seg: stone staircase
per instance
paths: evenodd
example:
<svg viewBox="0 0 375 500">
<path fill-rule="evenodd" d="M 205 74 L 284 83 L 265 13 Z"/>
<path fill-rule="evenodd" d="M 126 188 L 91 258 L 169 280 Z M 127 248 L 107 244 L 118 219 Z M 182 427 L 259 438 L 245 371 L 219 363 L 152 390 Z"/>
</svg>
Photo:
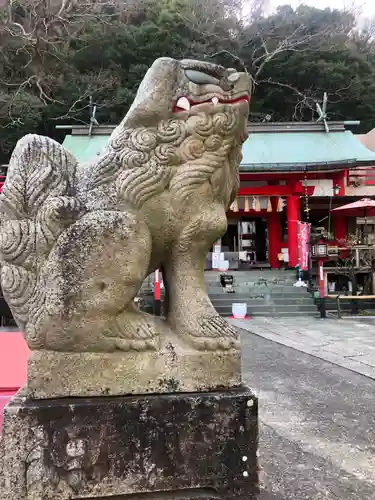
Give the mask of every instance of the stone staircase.
<svg viewBox="0 0 375 500">
<path fill-rule="evenodd" d="M 245 302 L 248 306 L 248 314 L 252 316 L 281 316 L 286 317 L 309 316 L 318 316 L 318 310 L 313 298 L 306 288 L 297 288 L 293 286 L 296 280 L 296 271 L 272 270 L 264 270 L 238 271 L 228 271 L 234 278 L 234 287 L 235 293 L 226 293 L 220 283 L 220 272 L 210 271 L 205 271 L 205 281 L 211 301 L 218 312 L 223 316 L 232 316 L 232 302 Z M 153 309 L 153 278 L 151 274 L 143 284 L 139 295 L 142 299 L 142 310 L 152 313 Z M 162 289 L 161 297 L 163 301 L 164 294 Z"/>
<path fill-rule="evenodd" d="M 223 316 L 230 316 L 232 312 L 232 302 L 245 302 L 248 307 L 248 315 L 253 316 L 269 316 L 286 317 L 309 316 L 318 317 L 317 307 L 311 295 L 306 288 L 298 288 L 293 286 L 296 280 L 296 271 L 282 270 L 252 270 L 250 271 L 228 271 L 234 278 L 234 287 L 235 293 L 227 293 L 220 284 L 220 272 L 209 271 L 205 272 L 205 280 L 210 298 L 217 311 Z"/>
</svg>

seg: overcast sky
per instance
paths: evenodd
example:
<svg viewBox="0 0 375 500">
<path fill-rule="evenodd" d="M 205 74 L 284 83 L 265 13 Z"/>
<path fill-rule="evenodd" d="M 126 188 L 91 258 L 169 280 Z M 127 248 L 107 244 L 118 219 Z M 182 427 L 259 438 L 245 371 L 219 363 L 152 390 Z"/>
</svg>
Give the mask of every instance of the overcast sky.
<svg viewBox="0 0 375 500">
<path fill-rule="evenodd" d="M 330 7 L 333 8 L 349 8 L 353 5 L 362 12 L 362 16 L 370 17 L 375 15 L 375 0 L 303 0 L 305 1 L 297 0 L 292 0 L 288 1 L 284 0 L 269 0 L 270 6 L 271 8 L 275 8 L 278 5 L 289 4 L 295 7 L 302 3 L 320 8 Z"/>
</svg>

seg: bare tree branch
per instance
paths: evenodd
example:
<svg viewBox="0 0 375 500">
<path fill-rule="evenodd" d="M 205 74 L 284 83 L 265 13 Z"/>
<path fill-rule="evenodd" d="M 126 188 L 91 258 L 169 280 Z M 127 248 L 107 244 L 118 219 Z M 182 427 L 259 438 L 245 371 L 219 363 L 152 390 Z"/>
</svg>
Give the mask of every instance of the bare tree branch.
<svg viewBox="0 0 375 500">
<path fill-rule="evenodd" d="M 7 106 L 9 125 L 20 125 L 23 119 L 14 115 L 16 106 L 21 106 L 20 100 L 27 98 L 25 92 L 33 94 L 43 107 L 53 103 L 67 110 L 61 116 L 68 118 L 85 108 L 77 104 L 86 102 L 89 96 L 117 84 L 110 75 L 96 74 L 92 81 L 82 79 L 86 86 L 82 88 L 81 95 L 72 102 L 63 102 L 57 95 L 60 86 L 59 75 L 50 64 L 54 59 L 61 70 L 68 73 L 72 71 L 70 57 L 72 40 L 79 39 L 81 35 L 93 21 L 100 21 L 101 24 L 110 23 L 112 17 L 104 11 L 104 8 L 115 7 L 120 14 L 126 5 L 120 0 L 51 0 L 47 2 L 43 0 L 8 0 L 6 8 L 0 7 L 5 15 L 0 19 L 0 42 L 2 46 L 0 57 L 1 86 L 13 90 L 1 107 Z"/>
</svg>

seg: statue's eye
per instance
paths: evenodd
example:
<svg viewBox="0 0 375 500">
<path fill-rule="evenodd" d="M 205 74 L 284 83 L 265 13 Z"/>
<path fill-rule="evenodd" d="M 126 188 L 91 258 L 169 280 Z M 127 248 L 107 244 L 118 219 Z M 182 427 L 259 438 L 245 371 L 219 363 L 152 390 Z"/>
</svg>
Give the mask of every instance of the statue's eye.
<svg viewBox="0 0 375 500">
<path fill-rule="evenodd" d="M 203 71 L 193 70 L 189 69 L 184 71 L 188 79 L 194 83 L 198 84 L 199 85 L 206 85 L 208 84 L 219 85 L 219 80 Z"/>
<path fill-rule="evenodd" d="M 192 67 L 188 69 L 194 70 L 219 79 L 222 77 L 223 72 L 223 68 L 219 66 L 213 65 L 208 65 L 198 64 L 193 67 Z"/>
</svg>

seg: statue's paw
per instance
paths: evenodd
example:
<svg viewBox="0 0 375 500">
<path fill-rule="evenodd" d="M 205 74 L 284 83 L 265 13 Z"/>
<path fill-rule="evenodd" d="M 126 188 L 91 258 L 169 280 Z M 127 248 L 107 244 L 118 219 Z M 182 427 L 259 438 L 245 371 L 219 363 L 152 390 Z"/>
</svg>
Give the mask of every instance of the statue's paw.
<svg viewBox="0 0 375 500">
<path fill-rule="evenodd" d="M 136 339 L 118 338 L 118 337 L 114 339 L 117 350 L 128 351 L 135 351 L 139 352 L 151 350 L 155 351 L 159 349 L 160 342 L 159 337 L 155 337 L 148 339 L 144 340 L 140 339 Z"/>
<path fill-rule="evenodd" d="M 108 336 L 113 338 L 117 349 L 125 351 L 137 351 L 158 350 L 160 346 L 160 335 L 161 327 L 152 317 L 142 312 L 130 309 L 117 317 L 111 329 L 107 333 Z"/>
<path fill-rule="evenodd" d="M 228 350 L 232 349 L 239 350 L 240 346 L 239 334 L 225 319 L 219 316 L 209 316 L 202 319 L 199 325 L 199 336 L 191 336 L 191 342 L 194 347 L 199 350 Z"/>
<path fill-rule="evenodd" d="M 28 345 L 29 349 L 34 350 L 38 350 L 47 348 L 46 347 L 45 340 L 46 340 L 44 335 L 42 335 L 38 329 L 34 324 L 30 323 L 28 324 L 27 325 L 25 335 L 25 339 Z"/>
<path fill-rule="evenodd" d="M 219 338 L 215 339 L 208 338 L 202 337 L 191 337 L 190 342 L 193 347 L 197 350 L 203 351 L 201 350 L 215 351 L 220 350 L 227 351 L 232 349 L 239 350 L 240 346 L 239 341 L 233 340 L 229 340 L 224 338 L 220 339 Z"/>
</svg>

